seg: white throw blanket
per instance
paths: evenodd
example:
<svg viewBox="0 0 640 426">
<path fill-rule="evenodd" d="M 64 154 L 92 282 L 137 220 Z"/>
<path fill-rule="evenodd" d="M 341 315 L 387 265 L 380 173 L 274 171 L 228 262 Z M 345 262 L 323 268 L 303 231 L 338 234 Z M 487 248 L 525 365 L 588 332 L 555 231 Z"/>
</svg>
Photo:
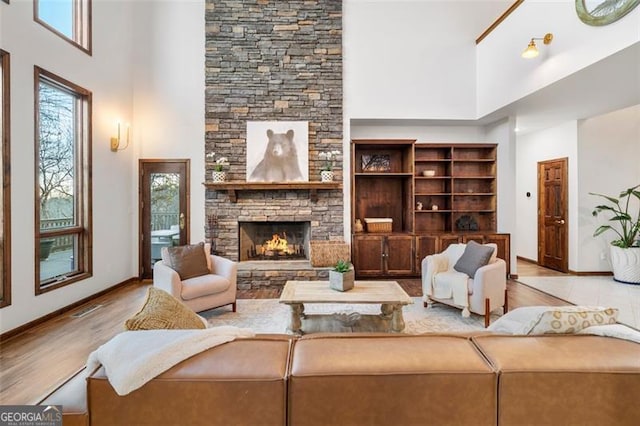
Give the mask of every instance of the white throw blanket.
<svg viewBox="0 0 640 426">
<path fill-rule="evenodd" d="M 205 350 L 234 340 L 239 337 L 254 337 L 254 333 L 248 329 L 229 326 L 222 326 L 201 330 L 159 330 L 127 331 L 119 334 L 90 354 L 87 363 L 87 369 L 93 372 L 101 363 L 105 368 L 107 378 L 119 396 L 125 395 L 139 388 L 152 379 L 178 363 L 192 356 Z"/>
<path fill-rule="evenodd" d="M 454 270 L 451 270 L 440 274 L 446 274 L 446 279 L 441 275 L 440 280 L 434 275 L 433 294 L 433 298 L 448 299 L 452 298 L 454 304 L 463 307 L 468 307 L 468 281 L 469 277 L 466 274 L 458 272 Z"/>
</svg>

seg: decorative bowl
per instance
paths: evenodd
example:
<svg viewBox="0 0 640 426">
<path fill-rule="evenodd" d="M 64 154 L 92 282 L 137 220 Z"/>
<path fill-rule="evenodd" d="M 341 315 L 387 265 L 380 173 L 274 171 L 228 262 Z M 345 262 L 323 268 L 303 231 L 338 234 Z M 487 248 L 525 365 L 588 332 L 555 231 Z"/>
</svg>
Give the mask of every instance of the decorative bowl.
<svg viewBox="0 0 640 426">
<path fill-rule="evenodd" d="M 423 176 L 427 177 L 431 177 L 435 176 L 435 170 L 425 170 L 421 173 L 423 173 Z"/>
</svg>

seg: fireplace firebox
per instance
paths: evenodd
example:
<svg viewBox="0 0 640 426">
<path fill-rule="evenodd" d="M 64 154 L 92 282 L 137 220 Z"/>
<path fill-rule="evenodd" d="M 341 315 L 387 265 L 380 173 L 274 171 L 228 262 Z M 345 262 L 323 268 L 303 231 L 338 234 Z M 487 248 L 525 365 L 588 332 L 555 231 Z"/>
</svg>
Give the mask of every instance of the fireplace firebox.
<svg viewBox="0 0 640 426">
<path fill-rule="evenodd" d="M 308 259 L 310 226 L 310 222 L 239 222 L 239 261 L 270 260 L 301 260 Z"/>
</svg>

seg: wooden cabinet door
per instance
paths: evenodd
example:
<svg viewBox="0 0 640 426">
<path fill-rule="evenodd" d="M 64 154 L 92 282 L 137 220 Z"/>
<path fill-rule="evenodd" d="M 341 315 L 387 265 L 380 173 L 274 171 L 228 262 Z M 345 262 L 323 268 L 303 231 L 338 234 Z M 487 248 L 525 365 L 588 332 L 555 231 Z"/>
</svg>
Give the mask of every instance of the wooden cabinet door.
<svg viewBox="0 0 640 426">
<path fill-rule="evenodd" d="M 357 276 L 379 276 L 383 274 L 384 268 L 383 256 L 384 250 L 384 236 L 358 236 L 353 238 L 353 255 L 353 263 Z"/>
<path fill-rule="evenodd" d="M 505 260 L 506 264 L 507 278 L 510 274 L 510 234 L 486 234 L 485 237 L 485 243 L 493 243 L 497 245 L 497 257 Z"/>
<path fill-rule="evenodd" d="M 462 236 L 462 241 L 463 243 L 467 243 L 470 241 L 474 241 L 478 243 L 478 244 L 482 244 L 486 243 L 486 240 L 484 235 L 472 234 L 466 234 Z"/>
<path fill-rule="evenodd" d="M 420 275 L 421 273 L 421 265 L 422 261 L 426 256 L 438 253 L 438 236 L 417 236 L 415 241 L 416 249 L 415 269 L 417 274 Z"/>
<path fill-rule="evenodd" d="M 442 252 L 445 251 L 448 246 L 452 244 L 458 243 L 461 241 L 461 237 L 457 235 L 440 235 L 439 238 L 439 245 L 438 252 Z"/>
<path fill-rule="evenodd" d="M 389 275 L 410 275 L 414 273 L 414 237 L 409 235 L 391 235 L 386 237 L 386 250 L 384 255 L 386 266 L 386 273 Z"/>
</svg>

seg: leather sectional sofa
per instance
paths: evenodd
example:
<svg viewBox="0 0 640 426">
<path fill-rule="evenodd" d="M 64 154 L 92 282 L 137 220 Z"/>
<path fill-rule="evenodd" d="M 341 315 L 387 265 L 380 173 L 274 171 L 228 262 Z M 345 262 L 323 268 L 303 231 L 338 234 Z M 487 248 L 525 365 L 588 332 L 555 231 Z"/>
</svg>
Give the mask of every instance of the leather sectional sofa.
<svg viewBox="0 0 640 426">
<path fill-rule="evenodd" d="M 606 337 L 580 335 L 510 336 L 483 333 L 474 335 L 445 335 L 319 334 L 296 338 L 285 335 L 259 335 L 254 338 L 237 340 L 208 350 L 180 363 L 137 390 L 123 397 L 118 396 L 108 382 L 102 367 L 92 372 L 81 371 L 46 398 L 40 404 L 63 404 L 64 425 L 212 424 L 229 425 L 364 425 L 386 424 L 407 425 L 636 425 L 640 417 L 640 344 Z"/>
</svg>

